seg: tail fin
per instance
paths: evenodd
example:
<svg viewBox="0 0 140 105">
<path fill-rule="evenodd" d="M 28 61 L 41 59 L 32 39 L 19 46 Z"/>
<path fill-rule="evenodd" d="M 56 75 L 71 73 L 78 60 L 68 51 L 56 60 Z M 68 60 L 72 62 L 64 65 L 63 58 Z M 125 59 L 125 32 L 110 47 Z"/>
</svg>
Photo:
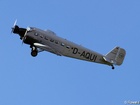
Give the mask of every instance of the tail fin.
<svg viewBox="0 0 140 105">
<path fill-rule="evenodd" d="M 114 49 L 107 54 L 105 56 L 106 61 L 107 61 L 113 64 L 120 65 L 122 64 L 126 54 L 126 52 L 123 48 L 117 47 L 114 48 Z"/>
</svg>

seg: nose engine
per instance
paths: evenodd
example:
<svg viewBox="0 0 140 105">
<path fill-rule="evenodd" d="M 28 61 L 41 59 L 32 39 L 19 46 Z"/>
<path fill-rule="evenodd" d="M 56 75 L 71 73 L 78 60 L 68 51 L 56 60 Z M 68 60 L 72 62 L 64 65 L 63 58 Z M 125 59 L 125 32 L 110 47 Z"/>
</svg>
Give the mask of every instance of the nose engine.
<svg viewBox="0 0 140 105">
<path fill-rule="evenodd" d="M 24 36 L 27 30 L 28 29 L 23 28 L 19 28 L 19 26 L 15 25 L 16 26 L 12 27 L 12 32 L 19 35 L 20 37 L 21 40 Z"/>
<path fill-rule="evenodd" d="M 12 28 L 12 33 L 17 34 L 19 35 L 21 40 L 22 40 L 22 43 L 29 44 L 31 48 L 31 54 L 33 57 L 37 56 L 38 52 L 38 50 L 36 46 L 34 46 L 34 43 L 39 41 L 36 40 L 32 37 L 26 34 L 29 32 L 31 32 L 30 27 L 27 27 L 27 29 L 25 28 L 21 28 L 17 25 L 16 24 L 17 21 L 15 21 L 14 26 Z"/>
<path fill-rule="evenodd" d="M 12 32 L 18 34 L 19 32 L 19 28 L 16 24 L 13 28 L 12 26 Z"/>
</svg>

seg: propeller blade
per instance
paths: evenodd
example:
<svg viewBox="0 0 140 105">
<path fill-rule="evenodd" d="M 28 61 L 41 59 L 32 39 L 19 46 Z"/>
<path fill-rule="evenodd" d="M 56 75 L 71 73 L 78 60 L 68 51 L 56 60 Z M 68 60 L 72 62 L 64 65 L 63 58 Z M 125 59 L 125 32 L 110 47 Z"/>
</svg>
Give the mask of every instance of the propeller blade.
<svg viewBox="0 0 140 105">
<path fill-rule="evenodd" d="M 11 33 L 13 33 L 16 25 L 17 23 L 17 19 L 16 19 L 12 28 Z"/>
<path fill-rule="evenodd" d="M 22 39 L 22 45 L 24 41 L 28 30 L 26 28 L 26 31 Z"/>
<path fill-rule="evenodd" d="M 17 23 L 17 18 L 14 23 L 13 27 L 15 27 L 15 26 Z"/>
<path fill-rule="evenodd" d="M 27 26 L 26 31 L 22 39 L 22 45 L 24 41 L 26 39 L 26 35 L 27 33 L 30 29 L 30 27 L 28 27 Z"/>
</svg>

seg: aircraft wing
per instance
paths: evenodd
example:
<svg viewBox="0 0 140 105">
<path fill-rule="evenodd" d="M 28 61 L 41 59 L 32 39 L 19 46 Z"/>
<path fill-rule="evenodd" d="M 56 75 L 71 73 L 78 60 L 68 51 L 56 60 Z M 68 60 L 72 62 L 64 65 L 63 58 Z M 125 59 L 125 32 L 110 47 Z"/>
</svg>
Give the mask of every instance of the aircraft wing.
<svg viewBox="0 0 140 105">
<path fill-rule="evenodd" d="M 49 46 L 47 45 L 42 44 L 38 43 L 34 43 L 34 47 L 35 46 L 41 50 L 42 51 L 46 50 L 47 51 L 55 54 L 61 56 L 62 54 L 57 51 Z"/>
</svg>

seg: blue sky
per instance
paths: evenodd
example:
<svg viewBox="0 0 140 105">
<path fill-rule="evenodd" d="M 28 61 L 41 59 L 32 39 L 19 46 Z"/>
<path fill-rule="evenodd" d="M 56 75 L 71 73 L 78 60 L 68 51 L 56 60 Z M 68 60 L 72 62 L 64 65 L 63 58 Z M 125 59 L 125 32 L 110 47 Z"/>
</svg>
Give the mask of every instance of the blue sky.
<svg viewBox="0 0 140 105">
<path fill-rule="evenodd" d="M 22 1 L 16 0 L 8 1 L 10 0 L 0 0 L 0 37 L 1 35 L 0 41 L 1 49 L 0 56 L 1 60 L 0 79 L 0 105 L 104 105 L 124 105 L 124 101 L 140 101 L 140 97 L 139 93 L 140 87 L 139 83 L 140 77 L 140 70 L 139 57 L 140 51 L 139 47 L 140 43 L 140 0 L 72 0 L 68 1 L 64 0 L 44 0 L 40 1 L 34 0 L 26 0 Z M 114 71 L 109 66 L 92 63 L 69 58 L 61 57 L 45 52 L 40 53 L 36 58 L 31 57 L 30 53 L 30 49 L 28 45 L 23 44 L 17 35 L 11 33 L 11 27 L 16 19 L 18 19 L 18 25 L 22 27 L 32 26 L 44 29 L 48 29 L 52 30 L 60 36 L 76 43 L 84 46 L 100 53 L 105 54 L 117 45 L 125 49 L 127 53 L 125 60 L 122 66 L 117 66 Z"/>
</svg>

